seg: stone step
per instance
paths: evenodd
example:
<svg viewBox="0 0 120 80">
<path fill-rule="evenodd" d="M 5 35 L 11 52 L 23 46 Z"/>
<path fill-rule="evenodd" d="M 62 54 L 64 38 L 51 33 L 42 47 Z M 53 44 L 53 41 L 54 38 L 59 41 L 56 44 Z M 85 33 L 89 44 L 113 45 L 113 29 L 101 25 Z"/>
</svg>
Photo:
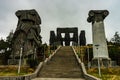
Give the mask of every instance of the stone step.
<svg viewBox="0 0 120 80">
<path fill-rule="evenodd" d="M 85 80 L 81 78 L 37 78 L 35 79 L 31 79 L 34 80 Z"/>
<path fill-rule="evenodd" d="M 81 69 L 77 62 L 77 61 L 74 55 L 73 51 L 71 47 L 66 46 L 61 48 L 60 49 L 53 57 L 49 62 L 44 65 L 39 74 L 38 78 L 42 80 L 42 79 L 45 80 L 50 80 L 48 79 L 54 80 L 52 79 L 56 80 L 60 80 L 58 79 L 63 80 L 69 78 L 69 80 L 73 80 L 76 79 L 76 78 L 78 79 L 79 77 L 79 80 L 85 80 L 81 78 L 83 78 L 83 77 Z M 72 79 L 73 77 L 74 79 Z"/>
</svg>

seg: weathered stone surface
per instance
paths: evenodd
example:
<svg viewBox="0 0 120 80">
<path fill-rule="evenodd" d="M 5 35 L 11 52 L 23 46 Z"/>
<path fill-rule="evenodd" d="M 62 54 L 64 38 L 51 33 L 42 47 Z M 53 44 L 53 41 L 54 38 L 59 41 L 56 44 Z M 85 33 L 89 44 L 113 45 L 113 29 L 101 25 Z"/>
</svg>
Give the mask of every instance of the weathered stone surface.
<svg viewBox="0 0 120 80">
<path fill-rule="evenodd" d="M 85 32 L 86 31 L 82 30 L 79 36 L 79 42 L 80 46 L 85 46 L 86 45 L 86 41 Z"/>
<path fill-rule="evenodd" d="M 98 22 L 103 21 L 108 14 L 109 14 L 108 10 L 90 10 L 88 15 L 89 15 L 88 19 L 86 20 L 89 22 L 96 22 L 94 21 Z"/>
<path fill-rule="evenodd" d="M 54 31 L 50 31 L 50 40 L 49 41 L 50 45 L 54 45 L 54 41 L 55 43 L 57 40 L 57 38 Z"/>
<path fill-rule="evenodd" d="M 70 34 L 69 33 L 65 33 L 65 38 L 64 39 L 66 47 L 67 46 L 71 45 L 70 44 Z"/>
<path fill-rule="evenodd" d="M 36 53 L 38 49 L 41 45 L 42 41 L 41 42 L 41 37 L 40 35 L 41 29 L 39 25 L 41 24 L 41 19 L 36 10 L 32 9 L 33 10 L 18 10 L 16 13 L 17 18 L 18 16 L 18 22 L 17 27 L 15 31 L 13 36 L 13 40 L 11 41 L 13 41 L 12 48 L 12 58 L 19 58 L 20 53 L 21 49 L 22 46 L 23 50 L 22 52 L 23 52 L 22 56 L 23 58 L 25 57 L 32 56 L 30 57 L 34 56 L 35 58 L 36 54 Z"/>
<path fill-rule="evenodd" d="M 105 34 L 104 26 L 104 22 L 103 21 L 105 18 L 109 13 L 107 10 L 92 10 L 89 12 L 89 16 L 87 20 L 89 21 L 87 22 L 92 22 L 92 28 L 93 42 L 93 55 L 94 59 L 99 57 L 107 59 L 109 59 L 107 46 Z"/>
<path fill-rule="evenodd" d="M 57 37 L 58 43 L 59 41 L 62 46 L 63 44 L 63 42 L 65 42 L 65 46 L 69 46 L 71 41 L 77 43 L 78 45 L 78 28 L 76 27 L 72 27 L 74 28 L 57 28 Z M 62 39 L 61 33 L 65 33 L 65 37 L 63 38 Z M 71 39 L 70 37 L 70 33 L 73 33 L 73 37 Z"/>
</svg>

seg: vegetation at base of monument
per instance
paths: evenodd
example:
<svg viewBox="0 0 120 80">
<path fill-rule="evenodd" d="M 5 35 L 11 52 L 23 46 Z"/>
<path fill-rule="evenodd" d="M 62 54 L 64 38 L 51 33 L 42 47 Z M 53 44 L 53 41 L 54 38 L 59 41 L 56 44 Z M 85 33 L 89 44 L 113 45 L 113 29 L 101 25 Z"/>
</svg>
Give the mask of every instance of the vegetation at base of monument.
<svg viewBox="0 0 120 80">
<path fill-rule="evenodd" d="M 93 57 L 93 50 L 92 45 L 88 45 L 86 46 L 80 46 L 82 47 L 79 46 L 75 47 L 75 51 L 77 52 L 78 56 L 78 57 L 81 59 L 82 63 L 83 61 L 86 66 L 88 62 L 88 49 L 89 51 L 89 61 L 91 61 Z"/>
<path fill-rule="evenodd" d="M 99 77 L 98 72 L 98 68 L 92 68 L 87 71 L 88 73 L 89 74 L 90 74 L 97 77 L 102 79 L 103 80 L 119 80 L 120 78 L 120 68 L 119 67 L 111 68 L 107 68 L 101 67 L 101 77 Z"/>
<path fill-rule="evenodd" d="M 44 52 L 45 58 L 48 58 L 49 57 L 51 53 L 50 52 L 50 45 L 49 47 L 46 43 L 46 48 Z"/>
<path fill-rule="evenodd" d="M 44 58 L 48 58 L 50 55 L 51 54 L 52 54 L 54 50 L 50 50 L 51 46 L 46 45 L 48 44 L 43 44 L 42 49 L 43 49 L 43 53 L 45 54 L 41 55 L 43 56 L 36 59 L 32 58 L 34 57 L 28 58 L 27 62 L 31 69 L 32 67 L 34 70 L 39 63 L 40 62 L 44 60 L 46 59 Z M 56 47 L 57 49 L 57 46 Z M 41 61 L 41 59 L 42 59 L 42 60 Z"/>
<path fill-rule="evenodd" d="M 57 48 L 57 46 L 53 45 L 51 45 L 50 48 L 50 50 L 56 50 Z"/>
<path fill-rule="evenodd" d="M 119 65 L 120 67 L 120 47 L 118 46 L 112 45 L 114 46 L 108 46 L 109 57 L 110 57 L 112 61 L 116 61 L 117 65 Z"/>
<path fill-rule="evenodd" d="M 83 61 L 86 66 L 88 62 L 88 50 L 89 50 L 89 61 L 92 61 L 92 58 L 93 58 L 93 48 L 92 48 L 92 45 L 87 45 L 87 46 L 81 46 L 81 49 L 83 47 L 84 50 L 83 51 L 80 50 L 80 47 L 77 47 L 75 49 L 80 59 L 81 59 L 81 61 Z M 109 53 L 109 56 L 111 58 L 112 61 L 116 61 L 116 64 L 120 66 L 120 46 L 114 44 L 114 43 L 109 42 L 109 45 L 108 45 L 108 53 Z M 88 48 L 89 47 L 89 48 Z M 80 51 L 81 51 L 81 52 Z"/>
<path fill-rule="evenodd" d="M 27 61 L 27 62 L 30 67 L 30 68 L 34 68 L 39 64 L 37 59 L 29 58 Z"/>
<path fill-rule="evenodd" d="M 8 62 L 9 57 L 11 54 L 11 42 L 12 38 L 11 40 L 12 32 L 12 30 L 7 37 L 6 40 L 5 40 L 1 38 L 0 43 L 0 64 L 7 65 L 7 60 Z"/>
<path fill-rule="evenodd" d="M 120 67 L 120 34 L 117 32 L 116 31 L 112 39 L 110 39 L 112 40 L 108 42 L 107 40 L 108 46 L 108 52 L 111 59 L 111 60 L 116 61 L 117 65 L 119 65 Z"/>
<path fill-rule="evenodd" d="M 8 65 L 10 66 L 0 66 L 0 76 L 17 76 L 22 75 L 29 74 L 34 72 L 34 69 L 27 66 L 21 66 L 21 70 L 19 75 L 18 72 L 18 66 Z"/>
</svg>

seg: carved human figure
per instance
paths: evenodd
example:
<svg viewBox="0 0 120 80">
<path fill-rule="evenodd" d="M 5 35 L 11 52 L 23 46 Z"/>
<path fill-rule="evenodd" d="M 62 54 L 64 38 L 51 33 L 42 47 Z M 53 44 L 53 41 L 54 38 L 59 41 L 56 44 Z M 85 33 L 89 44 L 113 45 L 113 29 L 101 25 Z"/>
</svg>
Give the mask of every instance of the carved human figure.
<svg viewBox="0 0 120 80">
<path fill-rule="evenodd" d="M 31 10 L 19 10 L 15 13 L 18 18 L 18 22 L 17 27 L 15 31 L 13 36 L 13 40 L 11 41 L 13 41 L 12 50 L 13 58 L 15 58 L 19 57 L 21 46 L 23 49 L 23 57 L 29 56 L 30 55 L 34 55 L 34 53 L 36 53 L 37 48 L 42 45 L 40 44 L 42 43 L 40 34 L 41 30 L 39 25 L 41 24 L 41 19 L 37 12 L 35 12 L 37 11 L 33 9 Z"/>
</svg>

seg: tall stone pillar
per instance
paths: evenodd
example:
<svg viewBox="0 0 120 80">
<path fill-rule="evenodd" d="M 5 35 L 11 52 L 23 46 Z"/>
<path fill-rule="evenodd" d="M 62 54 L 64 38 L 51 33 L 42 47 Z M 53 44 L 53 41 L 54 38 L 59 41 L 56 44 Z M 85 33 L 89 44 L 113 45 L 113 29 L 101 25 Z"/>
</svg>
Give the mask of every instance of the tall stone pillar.
<svg viewBox="0 0 120 80">
<path fill-rule="evenodd" d="M 37 54 L 38 54 L 42 55 L 43 54 L 39 52 L 42 51 L 38 49 L 42 46 L 41 34 L 40 36 L 41 29 L 39 25 L 41 24 L 41 19 L 39 15 L 36 10 L 32 9 L 30 10 L 19 10 L 15 12 L 17 13 L 15 13 L 18 19 L 18 22 L 17 27 L 14 33 L 12 40 L 12 50 L 11 57 L 13 60 L 12 59 L 13 64 L 18 64 L 18 60 L 16 59 L 20 59 L 22 60 L 22 64 L 24 64 L 24 62 L 26 63 L 27 58 L 28 60 L 32 59 L 36 59 L 38 58 Z"/>
<path fill-rule="evenodd" d="M 85 46 L 86 45 L 86 41 L 85 32 L 86 31 L 82 30 L 79 36 L 79 45 L 81 46 Z"/>
<path fill-rule="evenodd" d="M 54 44 L 56 41 L 56 36 L 54 31 L 50 31 L 50 40 L 49 41 L 50 45 L 54 45 Z"/>
<path fill-rule="evenodd" d="M 58 27 L 57 30 L 57 38 L 58 44 L 63 46 L 63 41 L 60 29 Z"/>
<path fill-rule="evenodd" d="M 87 20 L 88 22 L 92 22 L 92 28 L 93 42 L 93 59 L 97 59 L 100 58 L 101 60 L 105 59 L 109 60 L 108 52 L 106 40 L 104 26 L 104 21 L 105 17 L 110 13 L 106 10 L 92 10 L 90 11 L 89 12 L 89 16 Z"/>
</svg>

